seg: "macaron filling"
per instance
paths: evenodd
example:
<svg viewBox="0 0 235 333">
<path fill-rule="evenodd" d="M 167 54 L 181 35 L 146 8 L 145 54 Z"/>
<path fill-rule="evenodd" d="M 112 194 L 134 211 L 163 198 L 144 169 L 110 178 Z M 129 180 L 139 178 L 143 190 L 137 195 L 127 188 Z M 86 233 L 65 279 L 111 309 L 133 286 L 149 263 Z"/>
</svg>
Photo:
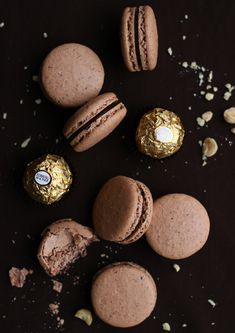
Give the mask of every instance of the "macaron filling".
<svg viewBox="0 0 235 333">
<path fill-rule="evenodd" d="M 135 184 L 137 185 L 139 193 L 139 198 L 137 207 L 136 216 L 135 220 L 131 228 L 131 232 L 126 235 L 125 239 L 120 242 L 130 242 L 134 241 L 139 238 L 141 231 L 142 228 L 143 230 L 143 234 L 145 230 L 145 223 L 147 215 L 148 207 L 148 202 L 145 191 L 144 191 L 142 187 L 139 183 Z"/>
<path fill-rule="evenodd" d="M 86 130 L 94 123 L 100 118 L 102 117 L 114 108 L 120 104 L 122 104 L 119 100 L 115 100 L 115 101 L 108 105 L 98 113 L 92 118 L 68 136 L 67 138 L 70 142 L 70 143 L 79 135 L 85 130 Z"/>
</svg>

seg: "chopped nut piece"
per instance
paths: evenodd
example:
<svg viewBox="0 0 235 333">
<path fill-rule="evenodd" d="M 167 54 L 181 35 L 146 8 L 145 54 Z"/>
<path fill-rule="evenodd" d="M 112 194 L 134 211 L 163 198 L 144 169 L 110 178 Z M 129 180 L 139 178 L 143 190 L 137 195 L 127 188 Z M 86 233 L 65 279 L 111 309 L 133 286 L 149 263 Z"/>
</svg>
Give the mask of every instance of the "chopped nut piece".
<svg viewBox="0 0 235 333">
<path fill-rule="evenodd" d="M 208 299 L 208 303 L 214 308 L 216 305 L 216 304 L 212 299 Z"/>
<path fill-rule="evenodd" d="M 231 108 L 225 110 L 223 114 L 224 118 L 225 121 L 230 124 L 235 124 L 235 107 L 231 107 Z"/>
<path fill-rule="evenodd" d="M 28 270 L 25 268 L 21 269 L 14 267 L 12 267 L 9 271 L 9 275 L 10 281 L 12 286 L 14 286 L 18 288 L 22 288 L 24 286 L 26 279 L 27 275 L 32 274 L 33 272 L 33 270 Z"/>
<path fill-rule="evenodd" d="M 205 125 L 205 120 L 200 117 L 197 117 L 196 120 L 198 125 L 202 127 Z"/>
<path fill-rule="evenodd" d="M 164 331 L 171 331 L 171 328 L 169 323 L 166 322 L 162 324 L 162 327 Z"/>
<path fill-rule="evenodd" d="M 180 266 L 177 264 L 173 264 L 173 267 L 176 272 L 179 272 L 180 270 Z"/>
<path fill-rule="evenodd" d="M 92 315 L 90 311 L 86 309 L 82 309 L 78 310 L 75 314 L 75 317 L 80 319 L 83 320 L 89 327 L 92 323 L 93 319 Z"/>
<path fill-rule="evenodd" d="M 206 93 L 205 98 L 207 101 L 210 101 L 214 99 L 214 94 L 212 93 L 208 93 L 210 92 Z"/>
<path fill-rule="evenodd" d="M 209 122 L 212 118 L 213 116 L 213 112 L 209 111 L 205 112 L 204 112 L 201 117 L 205 122 Z"/>
<path fill-rule="evenodd" d="M 63 286 L 62 282 L 60 282 L 56 280 L 52 279 L 53 286 L 53 290 L 59 293 L 62 291 Z"/>
<path fill-rule="evenodd" d="M 235 134 L 235 127 L 231 129 L 231 131 L 234 135 Z"/>
<path fill-rule="evenodd" d="M 211 157 L 215 155 L 218 149 L 218 146 L 216 141 L 212 138 L 209 137 L 205 139 L 202 146 L 202 150 L 203 156 L 207 157 Z"/>
</svg>

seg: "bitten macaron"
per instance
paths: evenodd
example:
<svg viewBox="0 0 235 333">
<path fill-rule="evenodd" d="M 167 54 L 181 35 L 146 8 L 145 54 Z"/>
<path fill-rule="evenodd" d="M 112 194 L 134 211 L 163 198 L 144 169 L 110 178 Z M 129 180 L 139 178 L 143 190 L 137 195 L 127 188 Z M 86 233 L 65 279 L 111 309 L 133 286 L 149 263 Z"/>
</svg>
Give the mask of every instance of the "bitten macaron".
<svg viewBox="0 0 235 333">
<path fill-rule="evenodd" d="M 115 94 L 110 92 L 111 93 L 105 93 L 92 99 L 71 116 L 66 123 L 63 130 L 63 133 L 65 137 L 76 152 L 81 152 L 90 148 L 110 134 L 119 124 L 124 118 L 127 112 L 125 105 L 119 100 Z"/>
<path fill-rule="evenodd" d="M 210 222 L 208 214 L 205 208 L 198 200 L 191 196 L 181 193 L 175 193 L 166 195 L 154 201 L 152 222 L 146 234 L 146 237 L 149 244 L 155 252 L 164 257 L 171 259 L 181 259 L 189 257 L 201 249 L 206 242 L 209 234 L 210 226 Z"/>
<path fill-rule="evenodd" d="M 98 236 L 103 239 L 123 244 L 129 244 L 139 239 L 147 230 L 151 222 L 152 216 L 153 201 L 151 193 L 147 186 L 141 182 L 124 176 L 117 176 L 108 180 L 103 186 L 99 192 L 95 201 L 93 209 L 93 222 L 94 228 Z"/>
<path fill-rule="evenodd" d="M 153 10 L 150 6 L 146 5 L 147 6 L 129 7 L 125 8 L 122 15 L 121 24 L 121 45 L 124 62 L 128 70 L 132 72 L 144 70 L 152 70 L 156 67 L 157 63 L 158 51 L 158 33 L 156 20 L 155 15 Z"/>
<path fill-rule="evenodd" d="M 152 277 L 148 271 L 142 267 L 132 262 L 118 262 L 105 267 L 95 275 L 92 285 L 91 294 L 92 305 L 97 316 L 106 323 L 112 326 L 122 328 L 126 328 L 135 326 L 139 324 L 149 317 L 155 307 L 157 298 L 157 290 L 156 285 Z"/>
<path fill-rule="evenodd" d="M 95 52 L 86 46 L 76 43 L 66 43 L 55 48 L 47 55 L 41 66 L 40 81 L 42 89 L 46 97 L 58 106 L 67 108 L 80 106 L 92 98 L 98 95 L 103 85 L 104 79 L 104 68 L 99 58 Z"/>
</svg>

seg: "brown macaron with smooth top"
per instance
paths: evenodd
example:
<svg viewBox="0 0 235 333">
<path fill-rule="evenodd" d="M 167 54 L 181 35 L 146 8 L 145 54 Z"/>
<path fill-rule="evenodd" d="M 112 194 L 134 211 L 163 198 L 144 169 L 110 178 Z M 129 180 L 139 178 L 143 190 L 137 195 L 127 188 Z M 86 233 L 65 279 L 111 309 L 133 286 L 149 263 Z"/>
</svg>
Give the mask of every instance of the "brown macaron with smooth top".
<svg viewBox="0 0 235 333">
<path fill-rule="evenodd" d="M 175 193 L 166 195 L 154 201 L 152 222 L 146 234 L 146 237 L 149 244 L 155 252 L 164 257 L 171 259 L 181 259 L 189 257 L 201 249 L 206 242 L 209 235 L 210 226 L 210 222 L 207 211 L 199 201 L 193 197 L 182 193 Z"/>
<path fill-rule="evenodd" d="M 103 85 L 104 79 L 104 68 L 97 54 L 89 48 L 83 45 L 76 43 L 67 43 L 57 47 L 50 52 L 42 63 L 40 75 L 40 81 L 42 89 L 45 94 L 45 96 L 58 106 L 67 108 L 80 106 L 92 98 L 98 95 Z"/>
<path fill-rule="evenodd" d="M 63 132 L 64 136 L 66 137 L 70 144 L 76 152 L 81 152 L 86 150 L 90 148 L 110 134 L 119 124 L 123 119 L 127 112 L 127 110 L 123 103 L 122 103 L 113 92 L 102 94 L 91 100 L 86 104 L 82 107 L 69 118 L 64 127 Z"/>
<path fill-rule="evenodd" d="M 144 70 L 152 70 L 156 67 L 157 63 L 158 49 L 158 36 L 157 25 L 155 15 L 153 10 L 150 6 L 146 5 L 147 6 L 129 7 L 125 8 L 122 15 L 121 24 L 121 45 L 124 62 L 128 70 L 132 72 Z"/>
<path fill-rule="evenodd" d="M 115 327 L 126 328 L 135 326 L 139 324 L 149 317 L 155 307 L 157 298 L 157 290 L 156 285 L 152 277 L 148 271 L 142 267 L 132 262 L 118 262 L 105 267 L 95 275 L 92 285 L 91 294 L 92 305 L 97 316 L 106 323 Z"/>
<path fill-rule="evenodd" d="M 80 257 L 86 256 L 87 251 L 87 247 L 93 242 L 98 240 L 94 233 L 91 229 L 80 224 L 71 219 L 67 218 L 68 219 L 62 219 L 55 222 L 50 225 L 44 230 L 42 234 L 42 239 L 38 251 L 38 259 L 47 274 L 51 276 L 55 276 L 62 273 L 73 263 Z"/>
<path fill-rule="evenodd" d="M 99 192 L 95 201 L 93 209 L 93 222 L 94 228 L 98 236 L 103 239 L 123 244 L 129 244 L 139 239 L 146 231 L 151 223 L 153 202 L 151 193 L 147 186 L 143 183 L 124 176 L 117 176 L 108 180 L 103 186 Z"/>
</svg>

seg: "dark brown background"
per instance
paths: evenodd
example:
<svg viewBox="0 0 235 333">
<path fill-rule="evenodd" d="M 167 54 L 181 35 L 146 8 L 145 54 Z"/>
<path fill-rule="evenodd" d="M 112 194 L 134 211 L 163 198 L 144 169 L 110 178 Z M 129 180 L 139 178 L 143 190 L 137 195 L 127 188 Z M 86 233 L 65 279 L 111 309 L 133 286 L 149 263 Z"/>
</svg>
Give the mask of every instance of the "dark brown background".
<svg viewBox="0 0 235 333">
<path fill-rule="evenodd" d="M 48 304 L 56 300 L 61 302 L 61 317 L 65 319 L 64 332 L 116 332 L 120 330 L 109 327 L 96 318 L 91 328 L 73 317 L 75 311 L 82 307 L 90 308 L 89 289 L 92 276 L 102 265 L 119 260 L 132 260 L 146 267 L 152 274 L 158 285 L 158 303 L 156 309 L 149 319 L 128 332 L 160 332 L 162 323 L 169 322 L 173 332 L 207 333 L 212 332 L 232 332 L 234 328 L 234 255 L 235 209 L 234 198 L 235 172 L 234 145 L 229 146 L 228 141 L 235 141 L 229 126 L 223 122 L 222 111 L 235 102 L 235 96 L 228 102 L 223 101 L 224 83 L 235 81 L 235 57 L 234 38 L 235 4 L 234 0 L 184 0 L 174 1 L 170 0 L 148 1 L 154 8 L 158 21 L 160 45 L 158 67 L 154 72 L 138 73 L 128 73 L 123 64 L 119 44 L 119 21 L 124 6 L 147 3 L 142 1 L 93 1 L 89 0 L 39 1 L 2 0 L 0 4 L 0 22 L 5 21 L 5 27 L 0 30 L 1 49 L 0 54 L 1 167 L 0 182 L 1 209 L 0 264 L 0 331 L 7 333 L 28 333 L 55 332 L 56 320 L 47 313 Z M 36 259 L 36 251 L 42 229 L 57 218 L 72 217 L 86 225 L 91 225 L 91 208 L 97 191 L 106 180 L 117 174 L 127 175 L 145 182 L 150 188 L 155 198 L 170 192 L 184 192 L 195 196 L 205 205 L 211 218 L 211 233 L 208 242 L 202 251 L 190 258 L 180 261 L 181 271 L 177 274 L 172 267 L 173 262 L 159 257 L 147 245 L 144 238 L 133 245 L 122 247 L 102 242 L 91 247 L 86 258 L 78 261 L 66 275 L 58 278 L 65 283 L 63 291 L 58 297 L 52 290 L 50 278 L 45 275 Z M 103 91 L 115 91 L 128 108 L 128 115 L 119 128 L 104 141 L 88 151 L 81 154 L 74 153 L 63 139 L 57 145 L 55 141 L 60 135 L 63 124 L 73 111 L 59 109 L 43 98 L 38 85 L 31 80 L 32 75 L 37 74 L 42 60 L 52 48 L 64 42 L 79 42 L 91 47 L 102 59 L 106 73 Z M 179 153 L 161 163 L 142 156 L 137 152 L 134 142 L 134 132 L 140 116 L 151 106 L 161 106 L 175 111 L 181 116 L 186 128 L 185 144 Z M 48 207 L 33 202 L 23 191 L 21 180 L 26 163 L 46 152 L 56 152 L 66 157 L 76 175 L 75 185 L 72 192 L 58 204 Z M 207 68 L 214 70 L 214 84 L 220 88 L 214 100 L 209 103 L 199 96 L 194 97 L 192 93 L 200 91 L 195 75 L 182 69 L 177 62 L 185 60 L 190 61 L 195 60 Z M 215 137 L 220 145 L 219 153 L 202 169 L 198 141 L 206 136 Z M 33 268 L 34 272 L 22 290 L 9 286 L 8 270 L 11 266 Z M 214 110 L 214 118 L 207 128 L 198 129 L 194 118 L 209 109 Z M 29 136 L 33 137 L 27 148 L 21 150 L 20 145 Z M 73 286 L 73 275 L 81 276 L 79 285 Z M 218 305 L 213 309 L 207 301 L 211 297 Z M 170 45 L 175 57 L 170 57 L 166 51 Z M 44 101 L 39 106 L 33 101 L 41 97 Z M 100 258 L 101 253 L 108 254 L 108 259 Z M 8 114 L 7 120 L 1 119 L 4 112 Z M 43 32 L 48 32 L 48 39 L 43 38 Z M 182 328 L 182 323 L 187 323 L 188 328 Z M 188 20 L 183 19 L 185 14 L 189 16 Z M 188 37 L 182 41 L 183 33 Z M 23 106 L 18 102 L 24 100 Z"/>
</svg>

